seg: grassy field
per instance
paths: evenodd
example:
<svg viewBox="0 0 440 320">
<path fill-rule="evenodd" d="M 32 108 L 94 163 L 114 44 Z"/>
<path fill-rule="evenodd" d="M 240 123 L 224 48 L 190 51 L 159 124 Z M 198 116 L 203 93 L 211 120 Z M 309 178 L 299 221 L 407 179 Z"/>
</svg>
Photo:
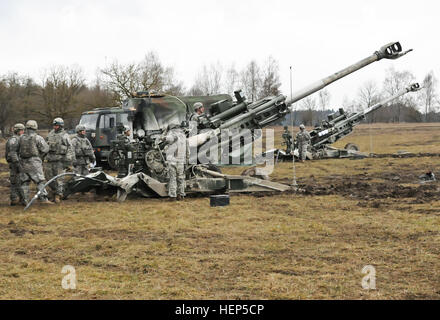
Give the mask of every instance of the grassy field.
<svg viewBox="0 0 440 320">
<path fill-rule="evenodd" d="M 440 187 L 438 183 L 419 185 L 417 176 L 431 169 L 440 177 L 438 155 L 409 158 L 371 158 L 359 160 L 340 159 L 311 161 L 295 164 L 295 174 L 302 192 L 263 196 L 239 195 L 231 197 L 231 206 L 211 209 L 208 198 L 189 198 L 177 203 L 156 199 L 132 199 L 120 204 L 101 197 L 93 201 L 92 195 L 77 195 L 59 205 L 47 207 L 36 205 L 24 213 L 21 207 L 9 207 L 6 166 L 0 162 L 0 298 L 5 299 L 440 299 Z M 402 124 L 398 125 L 359 125 L 353 134 L 335 145 L 342 146 L 349 142 L 357 143 L 363 152 L 392 153 L 399 151 L 440 153 L 440 126 L 433 124 L 419 125 Z M 64 290 L 60 284 L 64 276 L 61 272 L 64 265 L 72 265 L 76 271 L 78 287 L 74 290 Z M 291 162 L 277 164 L 271 179 L 290 184 L 294 170 Z M 362 289 L 363 267 L 370 264 L 376 268 L 376 290 Z M 225 169 L 230 173 L 240 173 L 244 167 Z M 280 144 L 281 128 L 276 128 L 276 143 Z"/>
</svg>

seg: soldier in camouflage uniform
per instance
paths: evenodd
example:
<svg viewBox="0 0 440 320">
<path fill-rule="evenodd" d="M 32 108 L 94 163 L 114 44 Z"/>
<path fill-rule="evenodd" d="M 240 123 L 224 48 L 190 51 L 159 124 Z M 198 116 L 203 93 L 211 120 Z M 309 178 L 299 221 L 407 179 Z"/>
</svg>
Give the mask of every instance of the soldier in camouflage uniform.
<svg viewBox="0 0 440 320">
<path fill-rule="evenodd" d="M 284 142 L 283 144 L 286 145 L 286 154 L 291 154 L 292 150 L 293 143 L 292 140 L 292 136 L 288 129 L 288 126 L 284 126 L 284 131 L 282 135 Z"/>
<path fill-rule="evenodd" d="M 64 121 L 60 118 L 55 118 L 53 122 L 53 130 L 49 132 L 46 140 L 49 146 L 49 152 L 46 158 L 46 177 L 48 180 L 64 172 L 64 169 L 72 166 L 72 162 L 74 158 L 74 151 L 68 134 L 64 129 Z M 58 179 L 51 183 L 50 186 L 55 195 L 54 199 L 55 203 L 59 203 L 63 194 L 63 183 L 61 179 Z"/>
<path fill-rule="evenodd" d="M 168 192 L 169 197 L 174 200 L 182 200 L 185 195 L 185 165 L 189 157 L 189 149 L 186 137 L 183 129 L 178 124 L 170 124 L 164 140 L 168 143 L 166 151 L 166 157 L 169 175 Z"/>
<path fill-rule="evenodd" d="M 45 141 L 36 131 L 38 128 L 37 122 L 33 120 L 29 120 L 26 124 L 26 132 L 19 138 L 19 153 L 21 169 L 20 171 L 21 193 L 25 203 L 29 203 L 29 184 L 31 180 L 36 184 L 39 191 L 41 191 L 39 198 L 41 203 L 52 204 L 47 198 L 47 193 L 44 188 L 45 180 L 43 169 L 42 161 L 40 157 L 44 157 L 49 151 L 49 146 Z"/>
<path fill-rule="evenodd" d="M 77 135 L 73 137 L 71 141 L 75 154 L 75 159 L 73 163 L 74 172 L 81 175 L 86 175 L 90 172 L 88 166 L 96 161 L 96 157 L 95 157 L 93 148 L 90 142 L 85 135 L 86 135 L 86 128 L 82 125 L 77 125 L 76 128 Z"/>
<path fill-rule="evenodd" d="M 305 130 L 305 126 L 302 124 L 298 127 L 300 128 L 300 132 L 298 132 L 296 136 L 296 140 L 298 144 L 298 148 L 299 156 L 302 163 L 306 158 L 306 154 L 308 146 L 311 140 L 310 134 Z"/>
<path fill-rule="evenodd" d="M 189 122 L 190 128 L 189 128 L 191 132 L 195 132 L 192 130 L 195 130 L 199 126 L 201 121 L 200 116 L 202 116 L 204 113 L 204 107 L 202 102 L 197 102 L 193 104 L 194 112 L 189 116 L 188 120 Z"/>
<path fill-rule="evenodd" d="M 130 170 L 131 162 L 133 158 L 133 152 L 135 151 L 131 144 L 133 141 L 131 137 L 131 129 L 128 125 L 124 125 L 122 130 L 122 134 L 119 134 L 117 137 L 119 147 L 118 148 L 118 157 L 119 159 L 117 164 L 118 168 L 118 178 L 124 177 L 128 175 Z"/>
<path fill-rule="evenodd" d="M 20 191 L 20 172 L 19 151 L 19 140 L 20 136 L 24 133 L 25 127 L 22 123 L 16 123 L 13 128 L 13 134 L 11 138 L 9 138 L 6 144 L 5 158 L 9 165 L 10 171 L 10 201 L 11 199 L 10 205 L 12 206 L 16 205 L 20 203 L 25 204 L 22 194 Z"/>
</svg>

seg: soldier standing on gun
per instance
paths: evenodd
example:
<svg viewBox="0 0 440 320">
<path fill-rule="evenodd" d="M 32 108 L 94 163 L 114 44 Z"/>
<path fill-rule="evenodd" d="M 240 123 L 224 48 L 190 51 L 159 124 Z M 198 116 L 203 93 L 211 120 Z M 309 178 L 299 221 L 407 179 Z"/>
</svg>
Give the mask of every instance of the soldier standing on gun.
<svg viewBox="0 0 440 320">
<path fill-rule="evenodd" d="M 189 118 L 189 121 L 199 121 L 199 117 L 204 114 L 204 112 L 205 110 L 202 102 L 197 102 L 193 104 L 194 111 Z"/>
<path fill-rule="evenodd" d="M 48 200 L 46 190 L 44 189 L 45 179 L 41 157 L 44 157 L 49 151 L 49 147 L 44 138 L 37 134 L 38 125 L 36 121 L 30 119 L 26 124 L 26 132 L 19 138 L 19 153 L 21 169 L 20 176 L 21 188 L 21 193 L 26 204 L 29 202 L 29 185 L 31 180 L 36 184 L 39 191 L 41 191 L 39 198 L 40 202 L 44 204 L 54 204 Z"/>
<path fill-rule="evenodd" d="M 296 140 L 298 144 L 298 148 L 299 156 L 302 163 L 306 158 L 306 154 L 308 146 L 311 140 L 310 134 L 305 130 L 305 126 L 302 124 L 298 127 L 300 128 L 300 132 L 296 134 Z"/>
<path fill-rule="evenodd" d="M 49 134 L 46 140 L 49 146 L 49 153 L 46 158 L 47 162 L 46 169 L 47 178 L 48 180 L 64 172 L 64 169 L 70 168 L 72 164 L 74 153 L 68 134 L 64 129 L 64 122 L 62 118 L 55 118 L 53 122 L 53 130 Z M 60 203 L 63 193 L 63 182 L 59 179 L 52 182 L 50 186 L 55 195 L 54 198 L 54 203 Z"/>
<path fill-rule="evenodd" d="M 183 129 L 177 124 L 170 124 L 166 135 L 164 138 L 168 144 L 166 152 L 166 159 L 169 172 L 168 195 L 173 200 L 182 200 L 185 196 L 185 165 L 189 157 L 189 150 L 186 136 Z"/>
<path fill-rule="evenodd" d="M 87 175 L 89 172 L 89 165 L 96 161 L 96 157 L 95 157 L 93 148 L 90 142 L 86 136 L 86 128 L 82 125 L 78 125 L 75 130 L 77 134 L 71 140 L 72 144 L 75 154 L 75 159 L 73 163 L 74 173 L 82 175 Z"/>
<path fill-rule="evenodd" d="M 13 134 L 11 138 L 9 138 L 6 144 L 5 158 L 9 165 L 10 171 L 10 205 L 14 206 L 20 203 L 26 205 L 22 194 L 20 191 L 20 176 L 19 147 L 19 140 L 20 136 L 24 133 L 25 127 L 22 123 L 16 123 L 13 128 Z"/>
<path fill-rule="evenodd" d="M 203 115 L 205 110 L 202 102 L 197 102 L 193 104 L 194 111 L 190 116 L 188 119 L 190 126 L 190 132 L 193 132 L 193 134 L 197 134 L 194 131 L 195 128 L 196 130 L 199 126 L 201 122 L 200 116 L 202 116 Z"/>
<path fill-rule="evenodd" d="M 292 150 L 292 144 L 293 146 L 292 140 L 292 136 L 288 129 L 288 126 L 284 126 L 284 131 L 282 135 L 283 141 L 284 139 L 284 143 L 286 146 L 286 154 L 289 155 L 291 154 Z"/>
</svg>

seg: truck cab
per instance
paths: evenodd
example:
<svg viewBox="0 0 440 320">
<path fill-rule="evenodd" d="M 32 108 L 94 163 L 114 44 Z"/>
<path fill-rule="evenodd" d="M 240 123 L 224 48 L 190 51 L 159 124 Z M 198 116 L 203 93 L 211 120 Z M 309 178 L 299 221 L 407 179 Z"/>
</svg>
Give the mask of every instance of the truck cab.
<svg viewBox="0 0 440 320">
<path fill-rule="evenodd" d="M 98 108 L 82 113 L 79 124 L 84 125 L 86 129 L 86 135 L 93 146 L 97 162 L 107 164 L 111 146 L 111 141 L 116 139 L 118 133 L 116 128 L 120 124 L 127 125 L 132 128 L 134 111 L 135 110 L 115 107 L 113 108 Z"/>
</svg>

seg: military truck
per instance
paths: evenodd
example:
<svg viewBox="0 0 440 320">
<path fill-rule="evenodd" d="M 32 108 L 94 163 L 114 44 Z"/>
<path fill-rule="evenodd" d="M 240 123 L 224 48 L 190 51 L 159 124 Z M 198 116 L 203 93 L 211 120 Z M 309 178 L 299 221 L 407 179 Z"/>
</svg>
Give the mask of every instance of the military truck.
<svg viewBox="0 0 440 320">
<path fill-rule="evenodd" d="M 82 113 L 79 124 L 86 126 L 86 134 L 92 145 L 99 165 L 107 165 L 115 170 L 117 166 L 111 152 L 111 142 L 117 139 L 118 129 L 122 125 L 128 125 L 132 130 L 132 136 L 141 135 L 141 128 L 148 128 L 147 133 L 163 129 L 170 123 L 174 122 L 179 124 L 184 120 L 194 111 L 192 107 L 195 102 L 202 102 L 205 106 L 205 111 L 207 114 L 214 115 L 221 112 L 226 108 L 232 106 L 232 98 L 226 94 L 207 96 L 174 96 L 162 94 L 156 94 L 145 92 L 137 92 L 130 98 L 124 101 L 121 107 L 102 108 L 98 108 Z"/>
<path fill-rule="evenodd" d="M 116 139 L 117 135 L 117 125 L 120 123 L 124 125 L 129 125 L 131 128 L 134 113 L 133 110 L 116 107 L 110 108 L 98 108 L 82 113 L 79 124 L 84 125 L 86 129 L 86 136 L 90 141 L 94 149 L 95 155 L 98 163 L 105 164 L 107 163 L 111 145 L 111 141 Z"/>
</svg>

